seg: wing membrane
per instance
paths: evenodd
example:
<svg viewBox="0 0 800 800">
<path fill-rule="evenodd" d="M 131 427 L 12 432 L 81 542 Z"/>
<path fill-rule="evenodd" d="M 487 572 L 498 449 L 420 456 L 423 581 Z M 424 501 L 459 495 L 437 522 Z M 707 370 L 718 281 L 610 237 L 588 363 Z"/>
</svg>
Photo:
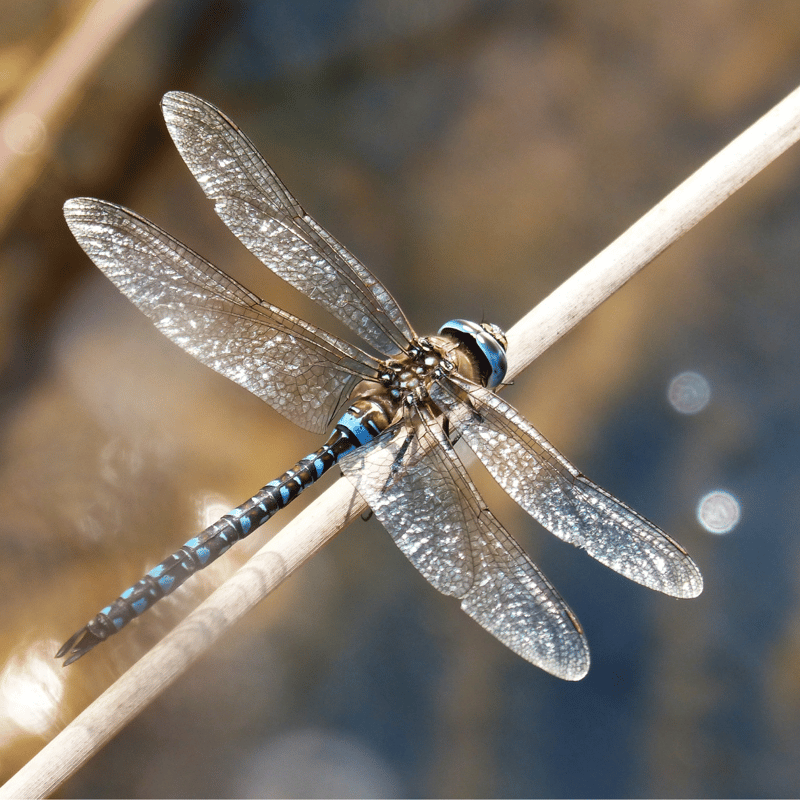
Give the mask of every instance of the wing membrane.
<svg viewBox="0 0 800 800">
<path fill-rule="evenodd" d="M 558 677 L 578 681 L 589 669 L 588 644 L 578 621 L 554 587 L 488 511 L 438 423 L 423 411 L 423 419 L 390 429 L 370 445 L 346 457 L 340 466 L 410 561 L 437 590 L 460 598 L 463 610 L 514 652 Z"/>
<path fill-rule="evenodd" d="M 190 94 L 170 91 L 162 100 L 162 108 L 168 129 L 181 155 L 208 197 L 214 201 L 217 214 L 246 247 L 275 273 L 322 306 L 372 346 L 388 356 L 402 350 L 414 334 L 404 315 L 385 287 L 351 254 L 307 214 L 244 134 L 214 106 Z"/>
<path fill-rule="evenodd" d="M 471 526 L 471 514 L 459 504 L 453 481 L 453 476 L 439 468 L 439 464 L 429 455 L 423 457 L 423 449 L 430 444 L 425 430 L 419 431 L 422 442 L 411 428 L 402 424 L 393 426 L 367 445 L 355 451 L 340 462 L 343 473 L 348 477 L 392 536 L 400 549 L 431 584 L 442 593 L 462 597 L 471 587 L 475 568 L 471 540 L 476 532 Z"/>
<path fill-rule="evenodd" d="M 161 331 L 195 358 L 254 393 L 295 423 L 316 433 L 325 431 L 335 413 L 360 379 L 374 376 L 378 363 L 354 347 L 263 301 L 148 220 L 119 206 L 87 197 L 68 201 L 63 209 L 70 229 L 86 253 L 113 283 L 158 326 Z"/>
<path fill-rule="evenodd" d="M 696 565 L 681 546 L 660 529 L 582 475 L 568 462 L 514 409 L 496 395 L 457 375 L 452 375 L 432 388 L 431 395 L 443 408 L 453 411 L 451 423 L 505 491 L 542 525 L 558 537 L 583 549 L 594 558 L 624 576 L 648 587 L 678 597 L 696 597 L 702 590 L 702 577 Z M 471 413 L 464 413 L 465 406 L 471 408 Z"/>
</svg>

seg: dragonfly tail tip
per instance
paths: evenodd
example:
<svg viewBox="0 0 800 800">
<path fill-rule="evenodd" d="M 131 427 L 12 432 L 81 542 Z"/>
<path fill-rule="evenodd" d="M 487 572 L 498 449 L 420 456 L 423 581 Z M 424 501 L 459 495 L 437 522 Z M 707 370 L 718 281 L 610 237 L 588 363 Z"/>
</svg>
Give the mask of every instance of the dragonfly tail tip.
<svg viewBox="0 0 800 800">
<path fill-rule="evenodd" d="M 61 658 L 69 654 L 69 656 L 64 662 L 62 666 L 65 667 L 73 663 L 99 644 L 102 640 L 90 631 L 87 626 L 78 631 L 63 644 L 56 654 L 54 658 Z"/>
</svg>

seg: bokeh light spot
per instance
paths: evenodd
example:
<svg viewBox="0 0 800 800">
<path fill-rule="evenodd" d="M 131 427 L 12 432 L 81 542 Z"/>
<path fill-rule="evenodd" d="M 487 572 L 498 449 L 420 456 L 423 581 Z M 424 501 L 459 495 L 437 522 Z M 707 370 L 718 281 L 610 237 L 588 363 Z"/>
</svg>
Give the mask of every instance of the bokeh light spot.
<svg viewBox="0 0 800 800">
<path fill-rule="evenodd" d="M 41 148 L 46 138 L 46 129 L 41 119 L 36 115 L 30 112 L 21 112 L 7 120 L 2 132 L 3 139 L 7 147 L 13 152 L 20 154 L 32 154 Z"/>
<path fill-rule="evenodd" d="M 667 393 L 670 404 L 679 412 L 685 414 L 695 414 L 704 409 L 710 401 L 711 394 L 710 385 L 704 376 L 695 372 L 687 371 L 675 376 L 670 382 Z"/>
<path fill-rule="evenodd" d="M 29 647 L 22 654 L 10 656 L 0 673 L 0 742 L 14 735 L 15 731 L 21 730 L 34 735 L 46 735 L 51 729 L 57 717 L 64 690 L 65 675 L 53 656 L 59 644 L 54 640 L 43 640 Z"/>
<path fill-rule="evenodd" d="M 722 490 L 715 490 L 705 495 L 699 502 L 697 508 L 697 517 L 699 522 L 707 531 L 717 534 L 729 533 L 739 522 L 741 514 L 741 508 L 738 499 L 729 492 Z"/>
</svg>

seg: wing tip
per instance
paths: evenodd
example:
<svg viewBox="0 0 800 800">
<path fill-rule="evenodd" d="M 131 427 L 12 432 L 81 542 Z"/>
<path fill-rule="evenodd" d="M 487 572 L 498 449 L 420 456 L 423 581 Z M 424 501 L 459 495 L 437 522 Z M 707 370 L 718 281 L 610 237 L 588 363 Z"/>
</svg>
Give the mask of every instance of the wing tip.
<svg viewBox="0 0 800 800">
<path fill-rule="evenodd" d="M 538 663 L 534 661 L 530 662 L 552 675 L 560 679 L 572 682 L 578 682 L 585 678 L 590 669 L 591 662 L 588 646 L 583 651 L 580 657 L 570 659 L 564 662 L 557 661 L 554 665 Z"/>
<path fill-rule="evenodd" d="M 693 569 L 685 584 L 684 592 L 679 596 L 686 599 L 692 599 L 697 597 L 702 594 L 704 587 L 704 581 L 702 575 L 696 565 L 692 562 Z"/>
<path fill-rule="evenodd" d="M 87 197 L 78 197 L 68 199 L 63 203 L 62 210 L 66 219 L 74 218 L 84 213 L 95 204 L 102 202 L 93 198 Z"/>
<path fill-rule="evenodd" d="M 703 592 L 704 584 L 702 575 L 698 567 L 690 557 L 686 556 L 679 572 L 675 569 L 671 574 L 663 572 L 658 576 L 662 580 L 651 580 L 653 582 L 639 581 L 645 586 L 667 595 L 681 599 L 692 599 L 697 597 Z M 636 576 L 631 578 L 636 581 Z M 630 576 L 622 574 L 626 577 Z"/>
<path fill-rule="evenodd" d="M 204 101 L 194 95 L 186 92 L 174 90 L 166 93 L 162 97 L 160 105 L 163 117 L 171 137 L 175 140 L 176 135 L 180 132 L 187 119 L 193 116 L 191 112 L 207 105 Z"/>
<path fill-rule="evenodd" d="M 582 629 L 578 629 L 578 638 L 572 637 L 553 648 L 543 646 L 543 640 L 549 637 L 534 634 L 523 643 L 517 643 L 498 635 L 496 631 L 489 631 L 503 644 L 534 666 L 559 679 L 574 682 L 584 679 L 590 670 L 591 662 L 589 644 Z"/>
<path fill-rule="evenodd" d="M 172 136 L 173 130 L 177 130 L 190 119 L 196 128 L 201 120 L 208 120 L 215 116 L 223 117 L 230 122 L 220 110 L 211 103 L 191 93 L 178 90 L 171 90 L 162 96 L 160 103 L 163 117 Z"/>
<path fill-rule="evenodd" d="M 86 196 L 71 198 L 65 201 L 62 207 L 63 213 L 68 222 L 71 220 L 76 220 L 90 213 L 98 214 L 112 210 L 122 211 L 129 216 L 138 216 L 129 210 L 123 207 L 105 200 Z"/>
<path fill-rule="evenodd" d="M 199 100 L 196 96 L 190 93 L 178 90 L 172 90 L 162 95 L 161 104 L 162 111 L 175 111 L 179 106 Z"/>
</svg>

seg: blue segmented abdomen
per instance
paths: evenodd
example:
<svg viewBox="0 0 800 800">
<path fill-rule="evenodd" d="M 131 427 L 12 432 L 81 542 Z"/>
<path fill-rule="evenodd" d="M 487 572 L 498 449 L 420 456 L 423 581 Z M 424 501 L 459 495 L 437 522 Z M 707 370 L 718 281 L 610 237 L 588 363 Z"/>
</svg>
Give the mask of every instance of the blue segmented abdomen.
<svg viewBox="0 0 800 800">
<path fill-rule="evenodd" d="M 57 658 L 71 653 L 64 665 L 70 664 L 97 644 L 122 628 L 162 598 L 180 586 L 193 574 L 208 565 L 290 503 L 306 488 L 318 480 L 347 453 L 365 444 L 380 432 L 381 421 L 386 418 L 382 408 L 372 401 L 358 401 L 345 412 L 325 445 L 300 461 L 290 470 L 264 486 L 258 493 L 214 523 L 148 572 L 135 584 L 126 590 L 112 603 L 101 610 L 89 623 L 66 642 L 58 652 Z"/>
</svg>

